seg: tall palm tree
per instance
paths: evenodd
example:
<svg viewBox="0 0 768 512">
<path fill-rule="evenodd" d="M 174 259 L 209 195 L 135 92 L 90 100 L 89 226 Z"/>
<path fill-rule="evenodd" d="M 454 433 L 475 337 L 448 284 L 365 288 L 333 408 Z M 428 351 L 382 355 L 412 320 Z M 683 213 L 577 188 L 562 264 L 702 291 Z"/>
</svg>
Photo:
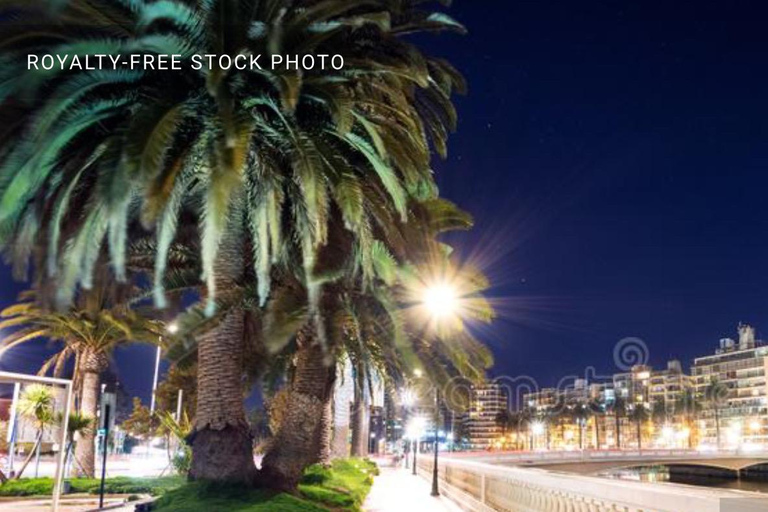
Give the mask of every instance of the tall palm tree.
<svg viewBox="0 0 768 512">
<path fill-rule="evenodd" d="M 590 409 L 594 424 L 595 442 L 595 449 L 599 451 L 601 449 L 600 434 L 600 419 L 605 417 L 605 411 L 603 401 L 599 397 L 591 400 L 587 405 Z"/>
<path fill-rule="evenodd" d="M 74 383 L 78 393 L 78 410 L 84 417 L 95 418 L 98 410 L 101 376 L 108 366 L 111 355 L 117 345 L 134 341 L 157 342 L 160 324 L 147 320 L 131 311 L 124 308 L 90 311 L 73 308 L 64 312 L 49 311 L 41 307 L 35 299 L 35 292 L 24 292 L 17 303 L 0 312 L 0 330 L 16 329 L 4 337 L 0 346 L 0 354 L 34 340 L 46 339 L 60 344 L 61 348 L 43 364 L 39 371 L 41 375 L 52 372 L 54 376 L 61 376 L 69 360 L 74 360 Z M 84 476 L 93 477 L 95 468 L 95 433 L 93 428 L 82 432 L 81 441 L 75 446 L 79 470 Z"/>
<path fill-rule="evenodd" d="M 339 351 L 346 353 L 355 364 L 359 391 L 370 385 L 373 370 L 396 384 L 415 367 L 423 368 L 431 380 L 443 384 L 453 375 L 461 375 L 475 381 L 482 377 L 484 368 L 490 363 L 490 354 L 464 329 L 447 329 L 448 333 L 425 328 L 425 313 L 421 304 L 424 287 L 437 273 L 452 281 L 459 291 L 465 320 L 489 321 L 493 317 L 491 307 L 479 294 L 489 285 L 483 275 L 468 266 L 454 266 L 443 256 L 446 252 L 435 240 L 436 234 L 446 229 L 457 229 L 471 223 L 471 219 L 449 202 L 432 198 L 421 202 L 411 202 L 408 223 L 399 223 L 394 219 L 387 224 L 387 245 L 376 243 L 372 255 L 374 281 L 370 285 L 349 269 L 359 265 L 359 251 L 348 251 L 349 259 L 337 254 L 332 258 L 322 251 L 318 260 L 324 262 L 323 275 L 337 277 L 326 281 L 322 303 L 330 360 L 334 362 Z M 305 358 L 301 345 L 306 339 L 303 325 L 296 340 L 298 345 L 291 384 L 291 401 L 302 406 L 289 410 L 275 442 L 262 461 L 262 473 L 282 483 L 297 481 L 307 460 L 315 460 L 311 446 L 316 438 L 327 441 L 328 429 L 319 423 L 329 406 L 335 372 L 333 365 L 323 362 L 321 346 L 314 344 L 315 354 Z M 304 283 L 297 282 L 292 286 L 276 290 L 274 300 L 269 304 L 264 324 L 273 325 L 275 310 L 298 324 L 308 315 L 286 314 L 283 306 L 287 304 L 306 312 L 309 308 L 302 300 Z M 346 242 L 342 239 L 331 246 L 338 249 Z M 409 262 L 428 262 L 421 266 L 408 265 Z"/>
<path fill-rule="evenodd" d="M 722 409 L 727 403 L 730 391 L 727 385 L 716 378 L 712 378 L 705 388 L 704 393 L 704 399 L 708 408 L 712 411 L 715 420 L 716 434 L 717 449 L 721 449 L 721 413 Z"/>
<path fill-rule="evenodd" d="M 614 427 L 616 439 L 616 448 L 621 450 L 622 446 L 621 420 L 627 415 L 627 406 L 626 399 L 620 396 L 616 396 L 613 401 L 610 402 L 608 408 L 614 417 Z"/>
<path fill-rule="evenodd" d="M 628 409 L 629 413 L 628 415 L 629 419 L 635 423 L 637 442 L 637 448 L 642 450 L 642 424 L 647 421 L 650 417 L 649 411 L 644 403 L 637 403 L 635 404 L 631 404 Z"/>
<path fill-rule="evenodd" d="M 22 475 L 34 456 L 36 460 L 35 469 L 35 477 L 37 477 L 39 464 L 40 452 L 45 429 L 53 423 L 55 419 L 54 409 L 55 401 L 53 390 L 50 386 L 36 384 L 32 384 L 25 388 L 20 397 L 18 407 L 19 413 L 33 422 L 37 432 L 34 444 L 29 454 L 16 474 L 18 480 Z"/>
<path fill-rule="evenodd" d="M 697 395 L 694 389 L 689 388 L 683 390 L 674 406 L 676 414 L 683 418 L 688 428 L 688 448 L 693 450 L 694 444 L 694 427 L 697 420 L 698 416 L 702 409 L 702 404 Z"/>
<path fill-rule="evenodd" d="M 594 411 L 588 404 L 580 403 L 575 405 L 572 411 L 572 417 L 577 426 L 579 434 L 579 449 L 584 450 L 584 431 L 589 419 L 594 417 Z"/>
<path fill-rule="evenodd" d="M 127 234 L 153 228 L 158 240 L 154 274 L 156 303 L 163 307 L 168 255 L 179 225 L 197 226 L 208 315 L 215 313 L 217 300 L 246 280 L 257 281 L 261 306 L 267 301 L 276 262 L 303 271 L 310 307 L 308 324 L 299 337 L 297 360 L 311 371 L 329 356 L 319 315 L 322 294 L 315 276 L 316 252 L 326 244 L 329 224 L 342 224 L 360 243 L 363 270 L 370 270 L 368 258 L 380 223 L 406 215 L 407 197 L 434 188 L 429 163 L 431 148 L 445 155 L 447 135 L 457 120 L 450 97 L 464 82 L 447 62 L 424 55 L 405 34 L 464 28 L 446 15 L 428 12 L 421 1 L 273 0 L 214 0 L 206 2 L 122 0 L 86 0 L 52 4 L 46 0 L 7 1 L 13 12 L 0 37 L 9 65 L 3 68 L 3 119 L 12 119 L 0 134 L 3 159 L 0 174 L 0 242 L 12 255 L 21 271 L 31 254 L 50 277 L 56 277 L 60 302 L 67 303 L 78 286 L 89 288 L 91 271 L 106 240 L 117 279 L 124 279 Z M 242 397 L 243 352 L 245 320 L 237 308 L 219 317 L 215 327 L 198 337 L 199 380 L 191 478 L 250 481 L 255 471 Z M 26 71 L 26 55 L 45 52 L 57 55 L 180 54 L 185 62 L 180 71 L 107 69 L 75 73 Z M 344 69 L 223 69 L 217 65 L 193 69 L 191 55 L 241 55 L 293 54 L 342 55 Z M 38 31 L 27 31 L 30 22 L 46 26 Z"/>
</svg>

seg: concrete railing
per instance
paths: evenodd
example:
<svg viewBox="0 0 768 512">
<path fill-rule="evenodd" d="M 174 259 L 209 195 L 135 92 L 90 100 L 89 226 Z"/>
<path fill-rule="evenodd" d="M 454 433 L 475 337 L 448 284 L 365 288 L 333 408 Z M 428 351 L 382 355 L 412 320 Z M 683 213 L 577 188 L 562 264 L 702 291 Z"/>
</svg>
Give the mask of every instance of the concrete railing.
<svg viewBox="0 0 768 512">
<path fill-rule="evenodd" d="M 499 452 L 495 451 L 471 452 L 455 452 L 446 455 L 452 458 L 496 463 L 509 462 L 552 464 L 556 463 L 621 461 L 622 460 L 634 461 L 638 460 L 661 461 L 678 459 L 685 460 L 699 459 L 710 460 L 721 458 L 748 458 L 768 460 L 768 452 L 760 452 L 741 450 L 702 451 L 682 449 L 669 450 L 665 449 L 644 449 L 642 450 L 620 450 L 548 451 L 522 452 Z"/>
<path fill-rule="evenodd" d="M 439 474 L 442 493 L 456 502 L 465 510 L 484 512 L 715 512 L 746 510 L 768 510 L 768 499 L 759 494 L 667 484 L 642 483 L 566 474 L 531 468 L 497 466 L 475 461 L 445 458 L 439 462 Z M 418 464 L 420 472 L 424 477 L 432 477 L 432 458 L 425 454 Z M 762 503 L 762 508 L 726 508 L 723 504 L 739 502 Z"/>
</svg>

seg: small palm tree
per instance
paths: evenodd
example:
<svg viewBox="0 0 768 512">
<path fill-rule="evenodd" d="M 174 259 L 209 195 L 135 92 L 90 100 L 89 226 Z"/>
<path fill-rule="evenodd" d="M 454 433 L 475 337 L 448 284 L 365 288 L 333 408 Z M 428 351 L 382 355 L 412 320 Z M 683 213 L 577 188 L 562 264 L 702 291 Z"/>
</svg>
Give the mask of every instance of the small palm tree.
<svg viewBox="0 0 768 512">
<path fill-rule="evenodd" d="M 159 411 L 158 416 L 160 425 L 158 430 L 160 434 L 165 436 L 167 440 L 168 453 L 171 464 L 179 474 L 185 474 L 189 471 L 192 455 L 191 450 L 186 441 L 187 438 L 192 431 L 192 424 L 189 418 L 185 412 L 182 413 L 182 417 L 177 419 L 174 414 L 167 411 Z"/>
<path fill-rule="evenodd" d="M 55 418 L 54 411 L 55 400 L 53 389 L 49 386 L 37 384 L 33 384 L 26 387 L 20 397 L 18 405 L 18 410 L 20 414 L 34 423 L 37 433 L 33 447 L 18 472 L 15 478 L 19 479 L 34 456 L 36 460 L 35 473 L 37 478 L 39 465 L 40 451 L 45 430 L 49 426 L 54 423 Z"/>
<path fill-rule="evenodd" d="M 77 442 L 77 438 L 81 439 L 86 438 L 93 428 L 95 418 L 76 412 L 70 414 L 67 425 L 67 444 L 65 454 L 65 461 L 64 465 L 65 471 L 65 477 L 73 458 L 73 451 Z M 57 413 L 56 418 L 57 423 L 61 424 L 63 420 L 63 413 Z M 81 464 L 75 458 L 74 462 L 78 465 L 80 471 L 84 472 Z"/>
</svg>

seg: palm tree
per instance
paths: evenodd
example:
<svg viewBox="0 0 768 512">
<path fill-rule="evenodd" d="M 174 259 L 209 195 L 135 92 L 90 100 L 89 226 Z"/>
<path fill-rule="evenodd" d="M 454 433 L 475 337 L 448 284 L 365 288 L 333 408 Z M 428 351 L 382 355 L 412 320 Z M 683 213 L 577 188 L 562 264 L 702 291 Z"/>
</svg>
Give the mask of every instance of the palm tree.
<svg viewBox="0 0 768 512">
<path fill-rule="evenodd" d="M 364 261 L 383 222 L 406 215 L 407 198 L 434 189 L 429 163 L 431 147 L 445 155 L 447 135 L 457 118 L 450 100 L 454 88 L 463 88 L 463 80 L 447 62 L 426 56 L 405 36 L 412 33 L 464 29 L 448 16 L 423 10 L 424 2 L 318 0 L 216 0 L 194 4 L 180 0 L 161 2 L 106 0 L 73 1 L 50 8 L 48 0 L 23 0 L 11 3 L 14 14 L 0 36 L 9 63 L 40 52 L 70 55 L 181 54 L 186 64 L 174 74 L 152 69 L 38 73 L 10 64 L 2 70 L 4 104 L 3 119 L 14 119 L 1 134 L 3 162 L 0 171 L 0 240 L 22 271 L 30 255 L 57 283 L 59 301 L 66 304 L 79 285 L 88 289 L 92 268 L 107 240 L 116 278 L 124 281 L 127 234 L 153 228 L 158 238 L 154 272 L 156 304 L 163 307 L 168 255 L 180 225 L 196 226 L 205 285 L 206 314 L 214 315 L 217 302 L 245 281 L 257 282 L 260 306 L 267 302 L 275 263 L 303 272 L 308 294 L 309 321 L 298 337 L 297 362 L 311 372 L 329 360 L 320 318 L 321 280 L 314 278 L 318 249 L 326 245 L 330 224 L 342 225 L 359 242 Z M 248 482 L 255 473 L 242 394 L 245 319 L 237 308 L 220 315 L 214 327 L 196 338 L 199 373 L 197 415 L 191 441 L 194 450 L 191 478 Z M 291 68 L 228 70 L 216 66 L 193 69 L 191 55 L 233 55 L 340 54 L 346 63 L 343 69 L 299 71 Z M 315 382 L 308 384 L 306 406 L 317 400 Z M 30 22 L 48 21 L 45 30 L 27 31 Z M 70 30 L 70 22 L 89 30 Z"/>
<path fill-rule="evenodd" d="M 609 405 L 609 409 L 614 416 L 616 440 L 616 448 L 621 450 L 622 446 L 621 423 L 622 418 L 626 416 L 627 408 L 626 400 L 620 396 L 616 396 L 613 401 Z"/>
<path fill-rule="evenodd" d="M 644 403 L 637 403 L 629 406 L 629 412 L 628 416 L 630 420 L 634 422 L 636 427 L 637 447 L 640 451 L 642 448 L 642 423 L 647 421 L 650 416 L 648 409 Z"/>
<path fill-rule="evenodd" d="M 720 425 L 721 417 L 721 410 L 727 403 L 730 391 L 729 387 L 716 378 L 712 378 L 704 390 L 704 398 L 708 408 L 711 409 L 714 415 L 716 430 L 716 436 L 717 448 L 721 449 L 721 429 Z"/>
<path fill-rule="evenodd" d="M 95 418 L 93 418 L 76 412 L 70 414 L 68 421 L 67 444 L 65 452 L 65 460 L 64 465 L 65 476 L 70 464 L 71 457 L 73 456 L 73 449 L 76 445 L 75 437 L 84 438 L 92 430 Z M 63 417 L 62 413 L 56 414 L 56 422 L 61 424 Z M 80 471 L 85 472 L 82 468 L 82 464 L 75 460 L 75 463 L 80 467 Z"/>
<path fill-rule="evenodd" d="M 600 437 L 600 419 L 605 416 L 605 412 L 602 401 L 599 399 L 594 399 L 589 402 L 588 406 L 590 409 L 594 424 L 595 440 L 595 447 L 598 452 L 601 448 Z"/>
<path fill-rule="evenodd" d="M 694 426 L 699 413 L 702 409 L 702 405 L 696 394 L 695 390 L 689 388 L 682 391 L 675 405 L 675 411 L 684 418 L 689 430 L 688 441 L 688 445 L 689 449 L 693 449 L 694 445 L 694 438 L 693 434 L 694 430 Z"/>
<path fill-rule="evenodd" d="M 437 383 L 446 382 L 454 375 L 462 375 L 475 382 L 484 376 L 483 371 L 490 363 L 490 354 L 466 329 L 446 327 L 445 331 L 425 328 L 425 317 L 421 302 L 425 284 L 437 273 L 448 277 L 460 292 L 465 320 L 489 322 L 493 315 L 490 306 L 479 294 L 488 286 L 487 278 L 468 266 L 455 266 L 444 258 L 445 248 L 438 249 L 434 236 L 437 232 L 466 225 L 471 219 L 449 202 L 433 198 L 422 202 L 412 202 L 407 225 L 393 220 L 387 225 L 392 255 L 384 244 L 376 244 L 372 256 L 374 282 L 369 285 L 355 273 L 347 270 L 362 264 L 356 250 L 351 258 L 321 256 L 324 275 L 340 276 L 325 283 L 322 305 L 325 329 L 329 343 L 325 357 L 334 363 L 342 352 L 348 354 L 355 365 L 358 392 L 370 384 L 373 371 L 397 384 L 417 366 L 424 369 L 428 378 Z M 289 409 L 275 442 L 262 461 L 262 473 L 279 482 L 291 482 L 298 479 L 305 463 L 324 459 L 322 452 L 327 452 L 329 429 L 319 421 L 327 416 L 335 373 L 334 365 L 323 361 L 322 346 L 314 344 L 315 354 L 301 348 L 307 341 L 306 324 L 302 324 L 296 339 L 297 348 L 291 379 L 291 402 L 303 405 Z M 285 317 L 299 325 L 309 308 L 300 290 L 305 284 L 297 281 L 276 291 L 267 311 L 264 324 L 275 326 L 274 316 Z M 277 304 L 293 304 L 294 309 L 305 314 L 289 314 Z M 408 261 L 429 261 L 429 265 L 418 267 L 407 265 Z M 324 447 L 319 457 L 310 446 L 319 444 Z M 344 244 L 342 240 L 332 245 L 337 248 Z M 353 423 L 353 433 L 362 429 Z M 319 420 L 313 424 L 307 417 Z M 362 415 L 356 415 L 357 424 Z"/>
<path fill-rule="evenodd" d="M 39 464 L 40 452 L 45 429 L 54 422 L 55 418 L 54 411 L 55 400 L 53 391 L 51 387 L 38 384 L 33 384 L 26 387 L 20 397 L 18 407 L 19 413 L 34 422 L 37 433 L 33 447 L 16 475 L 17 480 L 20 478 L 34 456 L 36 460 L 35 469 L 35 477 L 37 477 Z"/>
<path fill-rule="evenodd" d="M 580 450 L 584 450 L 584 430 L 590 418 L 594 417 L 594 411 L 586 404 L 579 403 L 575 405 L 572 411 L 572 416 L 577 426 L 579 433 L 579 446 Z"/>
<path fill-rule="evenodd" d="M 0 329 L 17 328 L 3 339 L 0 345 L 0 354 L 33 340 L 46 339 L 59 343 L 62 348 L 43 364 L 39 372 L 42 376 L 50 371 L 57 377 L 64 372 L 68 361 L 74 360 L 74 382 L 78 391 L 79 413 L 86 417 L 95 418 L 97 414 L 100 394 L 100 376 L 108 366 L 111 354 L 116 346 L 131 341 L 157 342 L 160 324 L 148 320 L 124 308 L 109 310 L 99 309 L 94 312 L 72 308 L 64 312 L 48 311 L 39 306 L 34 292 L 24 292 L 17 303 L 0 312 Z M 81 440 L 76 446 L 78 464 L 83 476 L 93 477 L 95 468 L 95 433 L 93 428 L 82 432 Z"/>
</svg>

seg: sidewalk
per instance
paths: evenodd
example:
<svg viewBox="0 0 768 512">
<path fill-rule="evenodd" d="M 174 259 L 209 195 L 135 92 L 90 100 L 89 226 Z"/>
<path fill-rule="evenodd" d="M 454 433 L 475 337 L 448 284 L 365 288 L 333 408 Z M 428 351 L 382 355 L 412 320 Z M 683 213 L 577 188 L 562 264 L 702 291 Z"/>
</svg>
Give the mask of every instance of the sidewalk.
<svg viewBox="0 0 768 512">
<path fill-rule="evenodd" d="M 430 493 L 432 484 L 420 476 L 411 475 L 411 470 L 400 468 L 394 468 L 389 461 L 377 460 L 380 468 L 380 475 L 374 479 L 374 484 L 362 508 L 367 512 L 404 512 L 408 511 L 431 512 L 462 512 L 461 508 L 445 497 L 432 497 Z"/>
</svg>

